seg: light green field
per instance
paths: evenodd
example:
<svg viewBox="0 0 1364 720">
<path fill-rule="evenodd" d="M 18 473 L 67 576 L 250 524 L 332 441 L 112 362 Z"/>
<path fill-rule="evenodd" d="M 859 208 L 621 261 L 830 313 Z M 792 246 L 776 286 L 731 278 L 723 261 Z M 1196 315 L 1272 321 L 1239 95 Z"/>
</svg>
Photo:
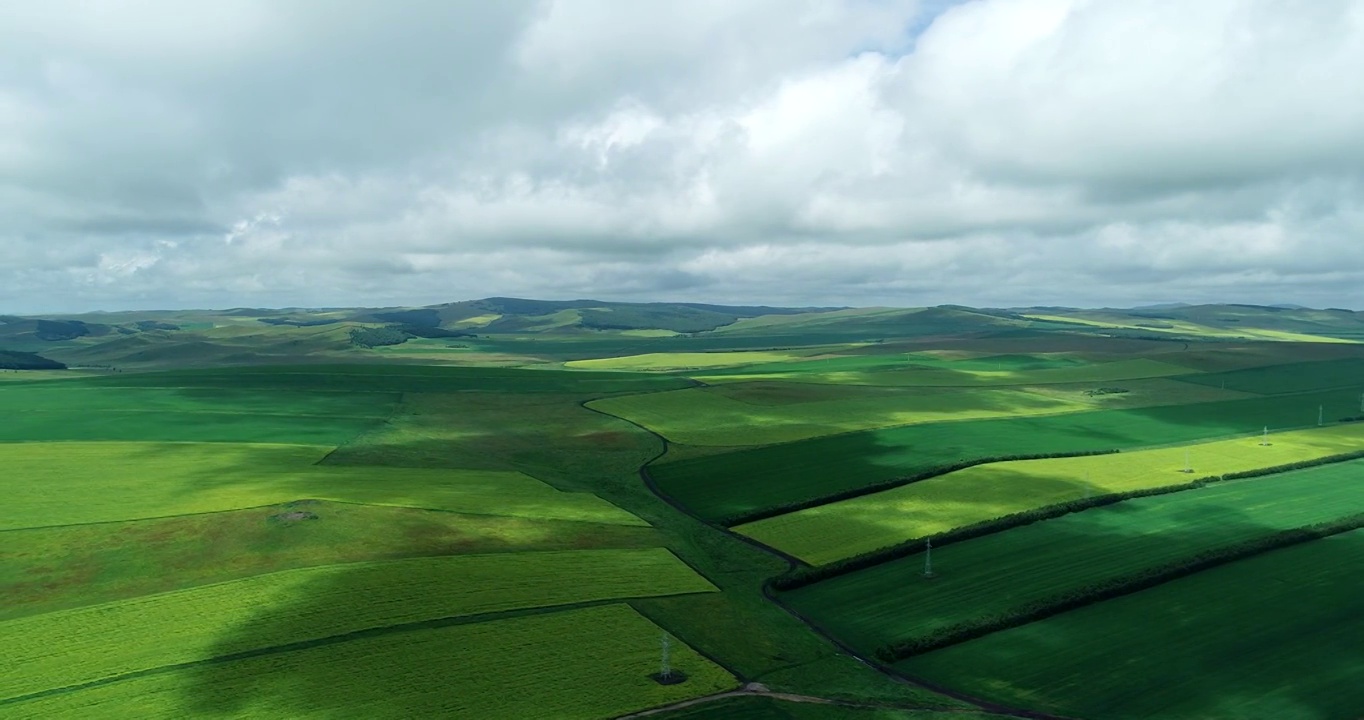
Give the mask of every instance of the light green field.
<svg viewBox="0 0 1364 720">
<path fill-rule="evenodd" d="M 1040 314 L 1024 315 L 1024 317 L 1038 320 L 1067 323 L 1073 323 L 1103 328 L 1138 330 L 1147 332 L 1196 336 L 1212 338 L 1245 338 L 1266 341 L 1332 343 L 1353 343 L 1354 341 L 1333 337 L 1262 328 L 1246 327 L 1238 327 L 1234 329 L 1221 329 L 1175 319 L 1160 319 L 1160 323 L 1169 327 L 1158 327 L 1152 324 L 1142 324 L 1128 323 L 1074 316 L 1060 316 Z"/>
<path fill-rule="evenodd" d="M 1214 718 L 1221 720 L 1354 720 L 1364 705 L 1361 649 L 1364 645 L 1364 602 L 1358 570 L 1364 563 L 1364 531 L 1356 531 L 1266 553 L 1138 592 L 907 660 L 897 665 L 916 676 L 951 684 L 980 697 L 1071 717 L 1122 720 Z"/>
<path fill-rule="evenodd" d="M 736 351 L 732 352 L 691 352 L 651 353 L 628 356 L 570 361 L 565 363 L 565 367 L 598 370 L 673 371 L 732 366 L 788 360 L 803 356 L 798 352 L 758 351 Z"/>
<path fill-rule="evenodd" d="M 1007 514 L 1081 498 L 1087 489 L 1095 495 L 1191 482 L 1198 478 L 1271 467 L 1364 449 L 1364 423 L 1270 434 L 1271 445 L 1261 446 L 1259 437 L 1084 457 L 1004 462 L 981 465 L 893 489 L 737 526 L 738 532 L 814 564 L 823 564 L 918 537 L 924 537 Z M 1193 473 L 1184 473 L 1186 453 Z"/>
<path fill-rule="evenodd" d="M 303 499 L 320 499 L 512 516 L 644 526 L 641 519 L 589 493 L 564 493 L 524 474 L 514 472 L 316 465 L 332 448 L 315 446 L 212 443 L 0 443 L 0 461 L 8 477 L 23 478 L 25 482 L 6 484 L 6 501 L 0 509 L 0 529 L 114 521 L 239 509 Z"/>
<path fill-rule="evenodd" d="M 765 371 L 761 368 L 754 368 L 754 372 L 727 374 L 698 374 L 694 378 L 712 384 L 761 380 L 782 380 L 830 384 L 934 387 L 987 387 L 1081 383 L 1107 383 L 1125 380 L 1166 377 L 1189 374 L 1189 368 L 1145 358 L 1082 365 L 1034 369 L 982 368 L 979 362 L 968 361 L 957 368 L 951 363 L 938 363 L 921 367 L 832 370 L 822 370 L 818 360 L 791 364 L 779 371 Z"/>
<path fill-rule="evenodd" d="M 673 641 L 672 665 L 689 676 L 687 683 L 663 686 L 647 677 L 658 669 L 660 629 L 624 604 L 611 605 L 359 639 L 344 643 L 167 671 L 0 707 L 0 714 L 48 718 L 133 717 L 144 719 L 198 717 L 268 718 L 411 718 L 424 717 L 597 719 L 737 687 L 737 680 L 681 642 Z"/>
<path fill-rule="evenodd" d="M 588 404 L 592 408 L 632 420 L 680 444 L 707 446 L 742 446 L 787 442 L 842 432 L 929 422 L 1078 411 L 1093 408 L 1076 397 L 1047 396 L 1014 389 L 905 390 L 842 388 L 820 393 L 824 386 L 804 384 L 812 391 L 803 393 L 801 384 L 748 383 L 606 398 Z"/>
<path fill-rule="evenodd" d="M 0 700 L 149 669 L 357 631 L 434 619 L 610 599 L 714 591 L 714 587 L 663 548 L 476 555 L 329 566 L 267 574 L 241 580 L 19 619 L 0 623 L 0 642 L 11 670 L 0 677 Z"/>
</svg>

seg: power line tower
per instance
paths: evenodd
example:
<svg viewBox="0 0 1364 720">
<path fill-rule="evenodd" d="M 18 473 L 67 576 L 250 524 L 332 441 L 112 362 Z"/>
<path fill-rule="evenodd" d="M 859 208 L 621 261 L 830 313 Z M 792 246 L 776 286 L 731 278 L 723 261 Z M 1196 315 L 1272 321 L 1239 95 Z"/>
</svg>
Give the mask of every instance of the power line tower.
<svg viewBox="0 0 1364 720">
<path fill-rule="evenodd" d="M 1262 440 L 1260 443 L 1261 446 L 1268 446 L 1271 444 L 1268 440 L 1268 433 L 1267 426 L 1265 426 L 1263 431 Z"/>
<path fill-rule="evenodd" d="M 932 568 L 931 551 L 932 549 L 931 538 L 926 538 L 925 559 L 923 575 L 926 578 L 933 578 L 935 574 Z"/>
<path fill-rule="evenodd" d="M 665 631 L 662 635 L 661 646 L 662 650 L 659 677 L 661 681 L 666 682 L 672 679 L 673 675 L 670 659 L 670 637 Z"/>
<path fill-rule="evenodd" d="M 1185 457 L 1185 466 L 1182 472 L 1191 474 L 1193 473 L 1193 469 L 1191 465 L 1190 450 L 1186 448 Z"/>
<path fill-rule="evenodd" d="M 1317 425 L 1319 426 L 1323 425 L 1324 419 L 1324 405 L 1319 405 L 1319 412 Z"/>
</svg>

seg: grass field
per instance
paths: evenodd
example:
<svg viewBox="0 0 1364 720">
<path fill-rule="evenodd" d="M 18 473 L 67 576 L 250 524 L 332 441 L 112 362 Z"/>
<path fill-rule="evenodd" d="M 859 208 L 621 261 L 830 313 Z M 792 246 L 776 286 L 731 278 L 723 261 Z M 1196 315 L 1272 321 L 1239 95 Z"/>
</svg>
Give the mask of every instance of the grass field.
<svg viewBox="0 0 1364 720">
<path fill-rule="evenodd" d="M 22 717 L 66 718 L 111 717 L 168 718 L 228 716 L 239 718 L 322 717 L 407 718 L 420 717 L 544 717 L 596 719 L 730 689 L 738 684 L 733 677 L 680 642 L 673 645 L 673 666 L 689 675 L 686 684 L 659 686 L 647 676 L 658 668 L 660 629 L 625 606 L 620 604 L 356 639 L 348 642 L 217 663 L 173 669 L 86 689 L 67 692 L 0 707 L 0 712 Z"/>
<path fill-rule="evenodd" d="M 1136 330 L 1144 332 L 1208 338 L 1238 338 L 1265 341 L 1330 343 L 1348 343 L 1352 341 L 1330 336 L 1256 327 L 1217 328 L 1186 321 L 1171 319 L 1162 319 L 1158 323 L 1139 323 L 1071 316 L 1060 316 L 1041 314 L 1023 316 L 1032 319 L 1105 328 Z"/>
<path fill-rule="evenodd" d="M 750 695 L 723 699 L 653 716 L 657 720 L 712 720 L 719 717 L 728 720 L 986 720 L 999 719 L 1005 716 L 963 711 L 937 712 L 914 709 L 906 710 L 870 705 L 862 707 L 850 707 L 839 705 L 792 701 L 773 697 L 763 697 Z"/>
<path fill-rule="evenodd" d="M 1273 719 L 1280 720 L 1351 720 L 1364 706 L 1360 648 L 1364 646 L 1364 598 L 1359 591 L 1358 568 L 1364 564 L 1364 530 L 1274 551 L 1146 590 L 904 661 L 899 666 L 917 676 L 947 682 L 1001 702 L 1018 703 L 1072 717 Z"/>
<path fill-rule="evenodd" d="M 1364 449 L 1364 422 L 1309 430 L 1273 434 L 1267 447 L 1257 437 L 1084 457 L 1002 462 L 976 466 L 886 491 L 808 509 L 735 527 L 736 531 L 814 564 L 823 564 L 904 541 L 1030 509 L 1082 498 L 1087 491 L 1095 495 L 1187 483 L 1200 478 L 1282 465 Z M 1183 472 L 1187 456 L 1193 473 Z"/>
<path fill-rule="evenodd" d="M 1356 388 L 1364 377 L 1364 358 L 1344 358 L 1314 362 L 1291 363 L 1182 377 L 1181 381 L 1260 394 L 1276 394 L 1313 391 L 1334 388 Z"/>
<path fill-rule="evenodd" d="M 591 494 L 561 492 L 533 478 L 516 472 L 316 465 L 331 449 L 315 446 L 210 443 L 0 443 L 0 462 L 15 476 L 27 481 L 9 487 L 5 504 L 0 510 L 0 530 L 19 528 L 115 521 L 240 509 L 303 499 L 319 499 L 522 517 L 635 525 L 646 524 L 635 516 Z"/>
<path fill-rule="evenodd" d="M 354 365 L 321 365 L 244 367 L 119 374 L 79 381 L 90 385 L 110 387 L 233 388 L 239 390 L 327 391 L 393 393 L 441 393 L 464 392 L 536 393 L 574 392 L 583 393 L 637 392 L 685 387 L 695 384 L 685 379 L 656 374 L 613 372 L 589 372 L 489 367 L 462 367 L 423 365 Z"/>
<path fill-rule="evenodd" d="M 803 353 L 775 351 L 735 351 L 731 352 L 690 352 L 650 353 L 630 356 L 568 361 L 566 367 L 589 370 L 674 371 L 693 370 L 720 367 L 738 366 L 789 360 L 800 357 Z M 806 354 L 819 351 L 810 349 Z"/>
<path fill-rule="evenodd" d="M 765 370 L 762 366 L 746 368 L 746 372 L 730 374 L 695 374 L 696 379 L 709 383 L 768 380 L 857 385 L 941 387 L 988 387 L 1057 384 L 1082 382 L 1101 383 L 1135 379 L 1165 377 L 1189 374 L 1189 368 L 1146 358 L 1113 361 L 1091 364 L 1040 363 L 1034 366 L 1001 360 L 992 364 L 989 358 L 945 362 L 935 359 L 922 359 L 903 366 L 889 365 L 874 355 L 786 364 Z"/>
<path fill-rule="evenodd" d="M 90 381 L 16 383 L 0 386 L 0 412 L 6 419 L 0 426 L 0 442 L 95 440 L 134 440 L 254 442 L 337 445 L 379 425 L 393 410 L 401 397 L 396 393 L 309 392 L 231 388 L 120 387 L 100 385 Z"/>
<path fill-rule="evenodd" d="M 1261 430 L 1315 425 L 1321 407 L 1327 423 L 1357 414 L 1364 380 L 1358 388 L 1185 405 L 1097 411 L 1058 415 L 926 424 L 846 434 L 655 464 L 649 469 L 663 491 L 703 517 L 719 520 L 746 513 L 818 499 L 972 459 L 1017 455 L 1132 448 L 1238 435 Z"/>
<path fill-rule="evenodd" d="M 1014 389 L 922 389 L 838 387 L 793 383 L 744 383 L 640 395 L 627 395 L 594 401 L 590 407 L 637 422 L 677 443 L 701 446 L 742 446 L 790 442 L 829 434 L 916 423 L 1077 411 L 1091 407 L 1075 399 L 1042 395 Z"/>
<path fill-rule="evenodd" d="M 784 594 L 785 602 L 824 625 L 842 639 L 870 653 L 882 644 L 915 636 L 976 617 L 997 614 L 1077 588 L 1264 535 L 1364 512 L 1364 496 L 1358 484 L 1364 476 L 1364 462 L 1356 461 L 1225 483 L 1166 495 L 1135 499 L 933 549 L 934 579 L 922 580 L 923 555 L 911 556 L 827 580 Z"/>
<path fill-rule="evenodd" d="M 158 593 L 296 568 L 402 558 L 517 551 L 652 547 L 664 542 L 659 532 L 649 527 L 436 511 L 399 507 L 313 501 L 155 519 L 4 531 L 0 536 L 0 583 L 5 601 L 0 607 L 0 620 Z M 316 518 L 300 522 L 279 522 L 277 515 L 302 511 Z"/>
<path fill-rule="evenodd" d="M 712 591 L 716 589 L 666 550 L 656 549 L 473 555 L 319 567 L 261 575 L 243 580 L 35 616 L 0 623 L 0 641 L 14 670 L 0 678 L 0 700 L 155 668 L 364 630 L 434 619 L 620 598 Z M 261 614 L 278 615 L 266 623 L 252 623 Z"/>
</svg>

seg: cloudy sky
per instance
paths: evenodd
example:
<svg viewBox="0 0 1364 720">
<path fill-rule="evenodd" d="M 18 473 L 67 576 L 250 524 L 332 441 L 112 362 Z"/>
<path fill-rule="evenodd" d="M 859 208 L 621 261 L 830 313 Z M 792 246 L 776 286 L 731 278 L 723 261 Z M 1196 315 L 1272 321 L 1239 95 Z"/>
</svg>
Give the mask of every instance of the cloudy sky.
<svg viewBox="0 0 1364 720">
<path fill-rule="evenodd" d="M 0 313 L 146 308 L 424 304 L 494 295 L 785 304 L 1127 305 L 1174 301 L 1228 301 L 1364 307 L 1364 0 L 497 0 L 209 0 L 7 2 L 0 12 Z"/>
</svg>

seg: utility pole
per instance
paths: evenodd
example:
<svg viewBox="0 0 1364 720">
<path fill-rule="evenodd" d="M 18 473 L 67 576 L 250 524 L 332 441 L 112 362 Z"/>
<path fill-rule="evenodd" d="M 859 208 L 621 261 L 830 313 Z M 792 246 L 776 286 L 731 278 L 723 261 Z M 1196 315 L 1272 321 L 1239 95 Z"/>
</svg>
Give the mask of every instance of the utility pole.
<svg viewBox="0 0 1364 720">
<path fill-rule="evenodd" d="M 930 578 L 934 577 L 934 573 L 932 569 L 931 552 L 932 547 L 931 542 L 931 538 L 926 538 L 925 561 L 923 574 L 925 578 Z"/>
<path fill-rule="evenodd" d="M 661 646 L 662 648 L 659 678 L 665 682 L 671 679 L 673 675 L 670 660 L 670 639 L 668 633 L 664 632 L 662 636 Z"/>
</svg>

